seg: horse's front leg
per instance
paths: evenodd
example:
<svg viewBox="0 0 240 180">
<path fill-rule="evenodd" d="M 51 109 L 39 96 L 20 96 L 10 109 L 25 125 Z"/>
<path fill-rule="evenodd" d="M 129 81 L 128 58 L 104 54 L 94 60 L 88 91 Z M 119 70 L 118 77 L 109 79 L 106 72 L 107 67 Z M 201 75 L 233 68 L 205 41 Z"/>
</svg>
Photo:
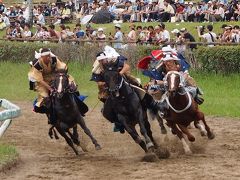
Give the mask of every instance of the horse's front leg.
<svg viewBox="0 0 240 180">
<path fill-rule="evenodd" d="M 145 143 L 138 134 L 136 130 L 134 129 L 136 128 L 130 127 L 127 123 L 127 118 L 121 114 L 117 114 L 118 121 L 123 125 L 125 129 L 137 144 L 139 144 L 143 150 L 144 150 L 147 154 L 148 150 Z"/>
<path fill-rule="evenodd" d="M 79 146 L 80 144 L 79 138 L 77 130 L 77 126 L 76 124 L 73 128 L 73 132 L 72 134 L 68 128 L 67 132 L 71 138 L 74 143 L 75 144 Z"/>
<path fill-rule="evenodd" d="M 157 143 L 155 141 L 152 135 L 151 126 L 148 120 L 147 112 L 143 110 L 143 115 L 144 125 L 146 129 L 147 133 L 149 137 L 153 143 L 156 149 L 158 147 Z"/>
<path fill-rule="evenodd" d="M 146 143 L 147 148 L 153 150 L 154 145 L 147 133 L 147 131 L 145 127 L 145 123 L 143 117 L 143 112 L 140 106 L 138 109 L 138 111 L 136 111 L 136 113 L 137 117 L 136 117 L 139 123 L 140 129 L 141 134 L 144 136 Z"/>
<path fill-rule="evenodd" d="M 194 142 L 195 141 L 195 137 L 189 132 L 188 128 L 180 124 L 178 124 L 178 126 L 181 130 L 183 133 L 187 135 L 189 141 Z"/>
<path fill-rule="evenodd" d="M 80 117 L 77 121 L 78 123 L 84 131 L 90 138 L 92 142 L 95 146 L 96 151 L 97 150 L 100 150 L 101 148 L 101 147 L 98 143 L 97 141 L 93 136 L 91 132 L 86 125 L 83 117 L 81 115 Z"/>
<path fill-rule="evenodd" d="M 60 134 L 60 135 L 64 137 L 69 146 L 72 148 L 76 155 L 78 155 L 79 154 L 77 150 L 74 146 L 72 141 L 67 135 L 64 131 L 60 126 L 59 124 L 56 124 L 54 125 L 57 130 Z"/>
<path fill-rule="evenodd" d="M 56 139 L 60 139 L 59 138 L 55 130 L 53 124 L 49 129 L 49 130 L 48 134 L 51 139 L 54 137 L 52 137 L 54 133 L 55 140 Z"/>
<path fill-rule="evenodd" d="M 183 134 L 176 125 L 176 124 L 171 121 L 168 121 L 168 125 L 171 127 L 173 132 L 176 133 L 176 134 L 181 141 L 182 143 L 185 154 L 192 154 L 192 151 L 191 151 L 189 146 L 186 141 L 183 135 Z"/>
</svg>

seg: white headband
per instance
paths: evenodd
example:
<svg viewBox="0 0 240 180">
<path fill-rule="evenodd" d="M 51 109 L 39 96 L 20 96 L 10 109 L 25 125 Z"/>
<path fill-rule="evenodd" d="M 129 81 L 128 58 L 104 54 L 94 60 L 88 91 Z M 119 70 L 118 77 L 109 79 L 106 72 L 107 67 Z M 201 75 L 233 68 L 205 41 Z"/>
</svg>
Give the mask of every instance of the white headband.
<svg viewBox="0 0 240 180">
<path fill-rule="evenodd" d="M 51 51 L 49 51 L 41 53 L 41 56 L 46 56 L 51 54 Z"/>
</svg>

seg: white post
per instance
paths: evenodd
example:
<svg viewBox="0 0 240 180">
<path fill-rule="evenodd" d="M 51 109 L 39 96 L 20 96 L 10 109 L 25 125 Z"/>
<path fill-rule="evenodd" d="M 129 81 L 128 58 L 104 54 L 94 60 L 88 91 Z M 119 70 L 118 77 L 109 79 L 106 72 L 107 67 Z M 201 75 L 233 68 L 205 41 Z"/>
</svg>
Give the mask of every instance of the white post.
<svg viewBox="0 0 240 180">
<path fill-rule="evenodd" d="M 29 22 L 28 22 L 30 25 L 31 27 L 33 24 L 33 4 L 32 0 L 27 0 L 27 3 L 29 11 L 29 19 L 28 17 Z"/>
</svg>

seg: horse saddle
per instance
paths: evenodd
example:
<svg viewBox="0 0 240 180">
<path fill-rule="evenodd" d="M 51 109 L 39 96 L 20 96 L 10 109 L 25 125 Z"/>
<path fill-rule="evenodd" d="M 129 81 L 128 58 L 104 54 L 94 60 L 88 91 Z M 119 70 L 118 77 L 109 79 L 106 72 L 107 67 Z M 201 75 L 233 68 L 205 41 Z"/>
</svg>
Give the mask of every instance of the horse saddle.
<svg viewBox="0 0 240 180">
<path fill-rule="evenodd" d="M 74 97 L 77 104 L 80 112 L 82 116 L 86 115 L 84 114 L 87 113 L 89 109 L 87 105 L 82 101 L 78 98 L 80 97 L 74 94 Z"/>
</svg>

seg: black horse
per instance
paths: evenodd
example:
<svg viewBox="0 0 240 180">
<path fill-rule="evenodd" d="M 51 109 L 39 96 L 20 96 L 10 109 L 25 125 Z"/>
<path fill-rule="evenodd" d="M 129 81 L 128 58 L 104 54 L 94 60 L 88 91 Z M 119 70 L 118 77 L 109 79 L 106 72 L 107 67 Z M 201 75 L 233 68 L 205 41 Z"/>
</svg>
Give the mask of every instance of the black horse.
<svg viewBox="0 0 240 180">
<path fill-rule="evenodd" d="M 153 138 L 149 123 L 147 118 L 147 114 L 142 105 L 140 99 L 138 95 L 130 84 L 125 80 L 123 76 L 120 75 L 116 66 L 116 63 L 110 63 L 104 66 L 104 72 L 103 76 L 108 88 L 109 96 L 105 103 L 104 102 L 103 116 L 107 119 L 113 123 L 119 123 L 124 126 L 124 128 L 130 135 L 136 143 L 140 145 L 142 149 L 146 152 L 151 152 L 156 144 Z M 138 133 L 135 128 L 136 124 L 139 124 L 141 133 L 144 137 L 145 141 L 141 139 Z"/>
<path fill-rule="evenodd" d="M 73 144 L 73 142 L 78 145 L 79 145 L 79 143 L 77 131 L 77 124 L 79 124 L 86 134 L 91 138 L 92 142 L 97 150 L 101 149 L 101 147 L 98 143 L 97 141 L 92 135 L 90 131 L 87 127 L 85 123 L 84 119 L 80 111 L 79 110 L 79 103 L 76 99 L 76 95 L 70 91 L 69 79 L 67 73 L 64 71 L 57 73 L 54 80 L 52 85 L 53 91 L 52 95 L 50 97 L 53 112 L 52 114 L 54 117 L 55 121 L 52 128 L 50 128 L 49 132 L 53 131 L 55 127 L 59 133 L 64 137 L 69 146 L 73 149 L 76 154 L 77 155 L 78 155 L 78 151 L 76 149 Z M 73 128 L 73 135 L 70 131 L 70 128 Z M 82 106 L 83 105 L 87 106 L 83 102 Z M 54 131 L 54 133 L 56 138 L 56 134 Z M 66 134 L 67 132 L 69 136 Z"/>
</svg>

